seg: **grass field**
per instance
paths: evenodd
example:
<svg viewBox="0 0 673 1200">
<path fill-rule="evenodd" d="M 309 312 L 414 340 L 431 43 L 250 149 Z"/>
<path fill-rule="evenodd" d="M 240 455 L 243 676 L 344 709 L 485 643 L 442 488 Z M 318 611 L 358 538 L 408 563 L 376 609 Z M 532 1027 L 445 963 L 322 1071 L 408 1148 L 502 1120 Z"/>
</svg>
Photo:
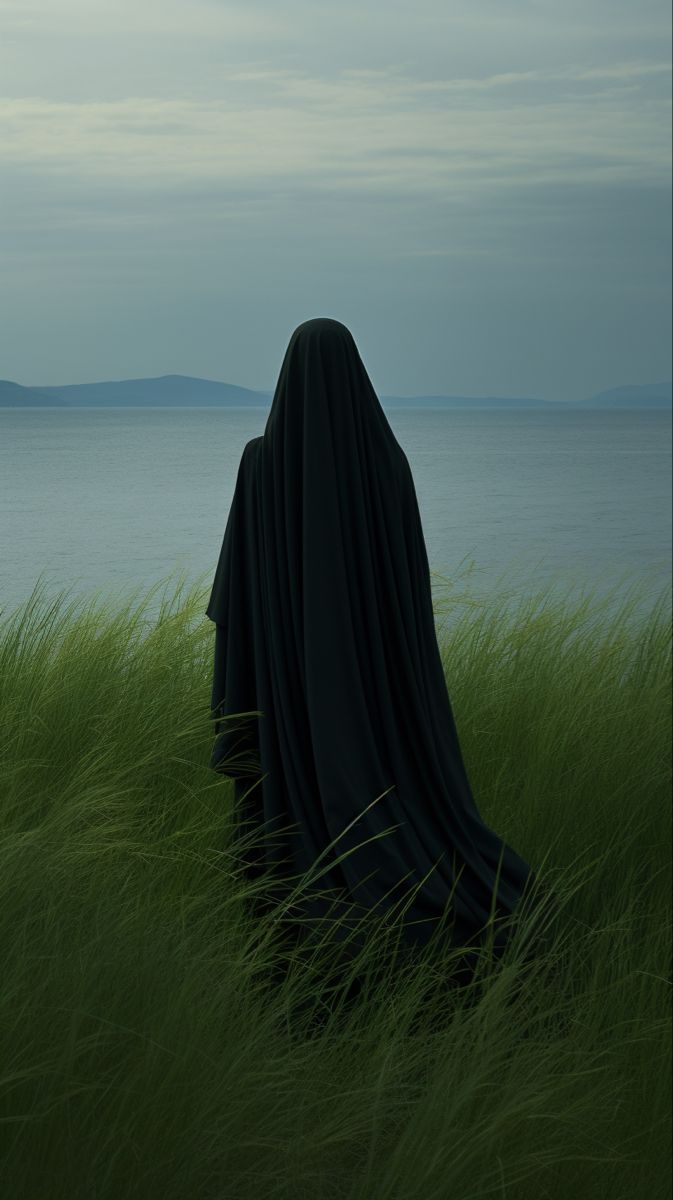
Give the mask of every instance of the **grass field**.
<svg viewBox="0 0 673 1200">
<path fill-rule="evenodd" d="M 144 598 L 112 610 L 97 598 L 84 606 L 36 591 L 24 606 L 0 618 L 2 978 L 0 1040 L 0 1186 L 6 1200 L 136 1200 L 478 1200 L 662 1200 L 670 1196 L 671 986 L 671 640 L 668 590 L 637 620 L 629 594 L 609 616 L 593 599 L 537 597 L 506 615 L 499 594 L 477 603 L 449 591 L 435 606 L 447 681 L 473 789 L 484 818 L 550 881 L 562 902 L 550 950 L 531 961 L 521 953 L 527 927 L 475 994 L 445 988 L 451 954 L 436 948 L 409 970 L 375 976 L 354 1002 L 331 970 L 323 943 L 277 969 L 273 916 L 251 920 L 232 848 L 232 783 L 207 768 L 212 737 L 209 714 L 213 627 L 203 616 L 204 591 L 178 587 L 149 619 Z M 366 972 L 379 959 L 375 936 L 359 966 Z"/>
</svg>

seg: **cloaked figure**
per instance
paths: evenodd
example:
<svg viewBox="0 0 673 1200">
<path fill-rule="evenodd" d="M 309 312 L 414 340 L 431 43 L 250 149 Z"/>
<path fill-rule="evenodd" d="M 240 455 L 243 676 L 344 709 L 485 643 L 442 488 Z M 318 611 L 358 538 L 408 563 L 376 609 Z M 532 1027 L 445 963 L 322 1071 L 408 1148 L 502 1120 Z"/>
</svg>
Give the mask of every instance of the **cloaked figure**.
<svg viewBox="0 0 673 1200">
<path fill-rule="evenodd" d="M 512 917 L 533 874 L 529 864 L 482 820 L 473 796 L 460 746 L 436 636 L 427 553 L 410 465 L 389 424 L 348 328 L 338 321 L 321 317 L 300 324 L 289 339 L 264 432 L 244 447 L 206 615 L 217 625 L 211 714 L 216 724 L 210 767 L 234 779 L 239 829 L 264 828 L 264 844 L 246 862 L 250 876 L 271 871 L 276 879 L 298 878 L 320 860 L 316 899 L 306 890 L 303 914 L 320 913 L 324 888 L 374 914 L 404 908 L 403 938 L 410 947 L 426 943 L 441 917 L 454 945 L 470 945 L 495 917 L 496 949 L 507 944 L 497 922 Z"/>
</svg>

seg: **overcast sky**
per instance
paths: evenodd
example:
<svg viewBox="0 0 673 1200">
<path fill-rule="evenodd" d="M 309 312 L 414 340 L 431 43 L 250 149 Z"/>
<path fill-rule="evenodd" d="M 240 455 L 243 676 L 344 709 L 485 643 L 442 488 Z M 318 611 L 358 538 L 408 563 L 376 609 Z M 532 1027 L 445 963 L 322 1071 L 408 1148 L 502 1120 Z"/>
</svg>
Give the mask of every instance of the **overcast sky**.
<svg viewBox="0 0 673 1200">
<path fill-rule="evenodd" d="M 349 325 L 378 393 L 500 394 L 574 400 L 620 384 L 664 381 L 671 376 L 671 33 L 669 0 L 339 0 L 329 5 L 312 0 L 247 0 L 239 5 L 208 0 L 0 0 L 0 163 L 1 247 L 0 376 L 33 386 L 180 373 L 273 389 L 290 333 L 301 320 L 328 315 Z"/>
</svg>

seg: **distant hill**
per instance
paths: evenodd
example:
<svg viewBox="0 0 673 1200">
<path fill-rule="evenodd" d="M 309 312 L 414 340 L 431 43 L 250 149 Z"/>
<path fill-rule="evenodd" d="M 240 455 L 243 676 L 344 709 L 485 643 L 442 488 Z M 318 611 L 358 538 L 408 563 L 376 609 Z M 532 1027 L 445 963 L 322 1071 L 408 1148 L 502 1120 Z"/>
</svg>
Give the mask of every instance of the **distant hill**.
<svg viewBox="0 0 673 1200">
<path fill-rule="evenodd" d="M 592 397 L 578 401 L 548 401 L 538 398 L 498 397 L 464 397 L 435 395 L 410 397 L 382 396 L 381 401 L 392 407 L 419 408 L 423 407 L 452 408 L 524 408 L 529 409 L 556 408 L 627 408 L 631 409 L 652 408 L 671 408 L 673 401 L 673 385 L 669 382 L 660 384 L 628 385 L 601 392 Z"/>
<path fill-rule="evenodd" d="M 0 406 L 17 407 L 40 406 L 61 407 L 65 406 L 63 400 L 50 396 L 36 388 L 26 387 L 12 381 L 0 380 Z"/>
<path fill-rule="evenodd" d="M 178 375 L 168 375 L 163 377 L 53 386 L 40 386 L 39 392 L 58 399 L 69 406 L 178 406 L 182 407 L 203 406 L 264 406 L 270 403 L 271 395 L 226 383 Z"/>
<path fill-rule="evenodd" d="M 671 382 L 646 385 L 628 385 L 607 390 L 599 393 L 587 400 L 578 402 L 584 407 L 599 408 L 670 408 L 673 400 L 673 386 Z"/>
<path fill-rule="evenodd" d="M 135 407 L 270 407 L 273 391 L 257 391 L 222 382 L 179 375 L 167 375 L 162 377 L 52 386 L 26 387 L 11 381 L 0 381 L 0 406 Z M 608 390 L 581 401 L 548 401 L 537 398 L 503 397 L 471 397 L 438 395 L 404 396 L 380 396 L 381 402 L 386 408 L 551 409 L 583 408 L 616 409 L 670 408 L 672 403 L 672 384 L 629 385 Z"/>
</svg>

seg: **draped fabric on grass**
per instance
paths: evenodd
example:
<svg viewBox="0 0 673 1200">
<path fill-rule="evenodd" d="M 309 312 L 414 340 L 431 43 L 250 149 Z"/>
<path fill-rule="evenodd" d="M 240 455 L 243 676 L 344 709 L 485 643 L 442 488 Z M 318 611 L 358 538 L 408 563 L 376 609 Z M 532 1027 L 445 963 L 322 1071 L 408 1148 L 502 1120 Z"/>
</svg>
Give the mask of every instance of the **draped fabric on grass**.
<svg viewBox="0 0 673 1200">
<path fill-rule="evenodd" d="M 436 637 L 428 560 L 414 483 L 407 457 L 394 436 L 349 330 L 338 321 L 321 318 L 299 324 L 289 340 L 263 435 L 252 439 L 244 448 L 206 615 L 217 625 L 211 714 L 216 721 L 211 768 L 234 779 L 239 829 L 265 826 L 265 847 L 257 859 L 247 858 L 250 876 L 270 869 L 278 880 L 307 871 L 330 842 L 337 841 L 318 866 L 329 867 L 316 882 L 370 913 L 388 913 L 421 883 L 404 917 L 404 942 L 414 947 L 426 942 L 443 913 L 455 945 L 466 945 L 487 923 L 495 896 L 496 936 L 501 918 L 511 918 L 532 878 L 531 867 L 482 820 L 469 786 Z M 320 902 L 306 900 L 302 913 L 319 912 Z"/>
</svg>

